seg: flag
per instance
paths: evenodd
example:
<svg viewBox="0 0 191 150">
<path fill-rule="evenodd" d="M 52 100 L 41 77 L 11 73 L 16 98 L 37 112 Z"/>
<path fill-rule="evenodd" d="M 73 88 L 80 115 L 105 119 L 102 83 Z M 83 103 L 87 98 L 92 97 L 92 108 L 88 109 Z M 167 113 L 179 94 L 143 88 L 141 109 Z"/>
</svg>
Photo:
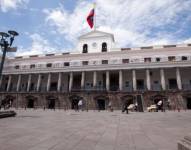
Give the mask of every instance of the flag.
<svg viewBox="0 0 191 150">
<path fill-rule="evenodd" d="M 93 29 L 94 23 L 94 14 L 95 16 L 94 11 L 95 13 L 94 9 L 94 7 L 90 12 L 88 16 L 87 17 L 87 21 L 91 29 L 92 27 Z"/>
</svg>

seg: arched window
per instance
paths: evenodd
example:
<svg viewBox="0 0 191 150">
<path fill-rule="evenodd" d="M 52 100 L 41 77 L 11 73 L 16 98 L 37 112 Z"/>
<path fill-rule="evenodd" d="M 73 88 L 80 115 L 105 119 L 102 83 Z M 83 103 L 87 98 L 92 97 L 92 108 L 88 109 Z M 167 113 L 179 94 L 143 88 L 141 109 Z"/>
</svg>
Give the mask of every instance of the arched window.
<svg viewBox="0 0 191 150">
<path fill-rule="evenodd" d="M 102 52 L 107 52 L 107 43 L 103 42 L 105 43 L 102 43 Z"/>
<path fill-rule="evenodd" d="M 89 45 L 85 44 L 83 46 L 83 52 L 81 53 L 88 53 L 88 46 Z"/>
</svg>

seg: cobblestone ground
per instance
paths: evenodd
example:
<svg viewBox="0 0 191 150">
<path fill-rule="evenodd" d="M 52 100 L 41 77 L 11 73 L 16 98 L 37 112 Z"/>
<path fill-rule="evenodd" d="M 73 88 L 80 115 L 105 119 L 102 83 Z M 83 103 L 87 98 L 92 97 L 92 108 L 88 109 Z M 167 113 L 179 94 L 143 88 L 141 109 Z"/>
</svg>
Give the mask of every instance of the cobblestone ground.
<svg viewBox="0 0 191 150">
<path fill-rule="evenodd" d="M 123 114 L 119 111 L 109 112 L 106 111 L 102 112 L 93 111 L 85 112 L 79 112 L 59 110 L 54 111 L 48 110 L 45 111 L 41 110 L 17 110 L 17 117 L 11 118 L 0 119 L 0 150 L 177 150 L 177 141 L 181 139 L 186 135 L 191 134 L 191 111 L 173 112 L 136 113 L 132 112 L 129 114 Z"/>
</svg>

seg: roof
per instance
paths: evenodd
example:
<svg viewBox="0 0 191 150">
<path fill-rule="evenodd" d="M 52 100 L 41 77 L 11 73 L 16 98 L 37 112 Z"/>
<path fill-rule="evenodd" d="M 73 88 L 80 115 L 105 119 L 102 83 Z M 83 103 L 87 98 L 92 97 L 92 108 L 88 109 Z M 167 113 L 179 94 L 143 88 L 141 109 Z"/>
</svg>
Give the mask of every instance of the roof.
<svg viewBox="0 0 191 150">
<path fill-rule="evenodd" d="M 114 35 L 110 33 L 100 31 L 96 30 L 94 30 L 90 32 L 83 35 L 78 38 L 81 39 L 85 39 L 93 37 L 103 37 L 104 36 L 111 37 L 114 43 Z"/>
</svg>

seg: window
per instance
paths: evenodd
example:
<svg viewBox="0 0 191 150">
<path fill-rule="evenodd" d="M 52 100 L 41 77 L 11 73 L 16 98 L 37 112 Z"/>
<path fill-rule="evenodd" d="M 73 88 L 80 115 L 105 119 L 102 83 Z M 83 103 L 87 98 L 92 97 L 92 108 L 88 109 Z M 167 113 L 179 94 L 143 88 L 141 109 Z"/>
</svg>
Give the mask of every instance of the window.
<svg viewBox="0 0 191 150">
<path fill-rule="evenodd" d="M 46 65 L 47 67 L 48 68 L 52 67 L 52 63 L 49 63 Z"/>
<path fill-rule="evenodd" d="M 102 60 L 102 64 L 108 64 L 108 60 Z"/>
<path fill-rule="evenodd" d="M 154 84 L 159 84 L 159 81 L 154 81 Z"/>
<path fill-rule="evenodd" d="M 175 56 L 169 56 L 168 59 L 168 61 L 175 61 L 175 59 L 176 61 Z"/>
<path fill-rule="evenodd" d="M 64 62 L 64 66 L 70 66 L 69 62 Z"/>
<path fill-rule="evenodd" d="M 83 45 L 83 49 L 82 53 L 88 53 L 88 45 L 86 44 Z"/>
<path fill-rule="evenodd" d="M 30 67 L 31 68 L 35 68 L 35 64 L 31 64 Z"/>
<path fill-rule="evenodd" d="M 88 65 L 88 61 L 83 61 L 82 64 L 83 66 Z"/>
<path fill-rule="evenodd" d="M 105 43 L 102 43 L 102 52 L 107 52 L 107 43 L 103 42 Z"/>
<path fill-rule="evenodd" d="M 129 87 L 129 81 L 126 81 L 125 83 L 125 87 Z"/>
<path fill-rule="evenodd" d="M 19 69 L 20 67 L 21 66 L 17 65 L 16 64 L 15 69 Z"/>
<path fill-rule="evenodd" d="M 186 61 L 187 59 L 187 57 L 186 56 L 182 56 L 182 61 Z"/>
<path fill-rule="evenodd" d="M 122 59 L 123 64 L 125 64 L 129 63 L 129 59 Z"/>
<path fill-rule="evenodd" d="M 149 63 L 147 62 L 151 62 L 151 58 L 144 58 L 144 62 Z"/>
<path fill-rule="evenodd" d="M 156 62 L 160 62 L 161 60 L 161 58 L 157 57 L 156 60 Z"/>
</svg>

